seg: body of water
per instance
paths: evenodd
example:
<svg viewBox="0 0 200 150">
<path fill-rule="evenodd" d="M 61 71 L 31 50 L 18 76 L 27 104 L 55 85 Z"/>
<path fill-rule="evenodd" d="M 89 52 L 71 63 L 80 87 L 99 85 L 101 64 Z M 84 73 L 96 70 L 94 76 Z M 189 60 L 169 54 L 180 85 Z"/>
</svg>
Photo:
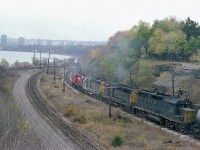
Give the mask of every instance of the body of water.
<svg viewBox="0 0 200 150">
<path fill-rule="evenodd" d="M 34 56 L 34 52 L 26 52 L 10 51 L 0 51 L 0 62 L 2 58 L 6 59 L 9 63 L 10 65 L 15 64 L 13 63 L 17 61 L 22 62 L 28 62 L 32 64 L 32 59 Z M 70 56 L 65 55 L 51 54 L 50 57 L 50 61 L 53 61 L 53 58 L 56 58 L 62 60 L 70 58 Z M 44 59 L 49 57 L 49 54 L 47 53 L 42 53 L 41 56 L 42 60 L 44 57 Z M 36 51 L 35 56 L 38 59 L 40 59 L 40 54 L 41 53 L 37 52 Z"/>
</svg>

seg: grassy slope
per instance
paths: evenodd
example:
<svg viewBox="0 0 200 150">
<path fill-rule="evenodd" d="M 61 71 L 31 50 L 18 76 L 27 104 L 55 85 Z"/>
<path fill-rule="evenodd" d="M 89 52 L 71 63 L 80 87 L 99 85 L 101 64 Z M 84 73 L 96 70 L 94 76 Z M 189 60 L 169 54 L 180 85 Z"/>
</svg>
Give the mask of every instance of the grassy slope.
<svg viewBox="0 0 200 150">
<path fill-rule="evenodd" d="M 65 94 L 62 90 L 61 73 L 60 73 L 57 78 L 56 84 L 53 83 L 53 75 L 42 76 L 38 82 L 39 87 L 42 94 L 57 111 L 62 114 L 65 118 L 69 119 L 71 123 L 79 129 L 79 130 L 90 138 L 96 141 L 102 145 L 107 149 L 186 149 L 196 149 L 199 147 L 193 143 L 180 140 L 176 135 L 170 134 L 163 131 L 160 132 L 159 128 L 152 125 L 147 125 L 140 120 L 131 115 L 121 111 L 121 110 L 116 108 L 112 108 L 112 118 L 108 118 L 108 106 L 102 103 L 80 93 L 74 92 L 71 88 L 67 87 Z M 113 137 L 119 135 L 124 141 L 121 147 L 116 148 L 111 145 Z"/>
</svg>

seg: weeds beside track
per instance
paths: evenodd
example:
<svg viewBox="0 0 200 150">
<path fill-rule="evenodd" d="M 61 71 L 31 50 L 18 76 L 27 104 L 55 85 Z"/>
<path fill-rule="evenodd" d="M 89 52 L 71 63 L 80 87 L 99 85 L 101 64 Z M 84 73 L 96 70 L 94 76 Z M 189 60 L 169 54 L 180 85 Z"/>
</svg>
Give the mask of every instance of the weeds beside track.
<svg viewBox="0 0 200 150">
<path fill-rule="evenodd" d="M 87 150 L 97 149 L 101 149 L 100 147 L 94 144 L 90 141 L 83 135 L 73 128 L 70 124 L 66 122 L 54 111 L 40 95 L 35 85 L 36 83 L 36 81 L 37 77 L 43 72 L 41 72 L 34 74 L 30 79 L 28 85 L 28 90 L 32 99 L 36 104 L 53 123 L 68 137 L 77 144 L 83 149 L 89 149 Z"/>
</svg>

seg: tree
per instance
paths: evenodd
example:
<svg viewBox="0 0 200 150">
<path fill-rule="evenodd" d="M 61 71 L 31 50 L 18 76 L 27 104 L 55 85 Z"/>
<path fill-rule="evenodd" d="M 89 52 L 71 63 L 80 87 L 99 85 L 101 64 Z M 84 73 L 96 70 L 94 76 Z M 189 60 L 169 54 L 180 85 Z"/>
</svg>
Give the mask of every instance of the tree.
<svg viewBox="0 0 200 150">
<path fill-rule="evenodd" d="M 113 68 L 113 64 L 111 64 L 111 61 L 106 57 L 105 57 L 101 60 L 100 65 L 100 71 L 102 75 L 106 76 L 112 72 Z"/>
<path fill-rule="evenodd" d="M 140 21 L 138 25 L 139 26 L 134 26 L 130 31 L 129 37 L 130 35 L 130 40 L 129 44 L 131 48 L 135 50 L 135 53 L 137 57 L 140 57 L 141 55 L 141 49 L 143 46 L 146 50 L 148 47 L 148 40 L 150 36 L 150 27 L 149 23 L 148 23 L 141 21 Z"/>
<path fill-rule="evenodd" d="M 92 49 L 89 53 L 89 57 L 93 59 L 97 57 L 99 53 L 100 49 L 99 48 L 96 48 Z"/>
<path fill-rule="evenodd" d="M 165 48 L 163 42 L 165 34 L 163 30 L 159 28 L 155 30 L 153 34 L 149 39 L 148 43 L 149 45 L 149 49 L 148 47 L 147 53 L 151 56 L 153 54 L 162 55 L 160 54 L 164 53 Z"/>
<path fill-rule="evenodd" d="M 197 52 L 200 48 L 200 36 L 196 37 L 198 38 L 191 37 L 189 41 L 188 42 L 188 46 L 187 44 L 189 51 L 190 49 L 191 54 L 195 54 L 197 57 Z"/>
<path fill-rule="evenodd" d="M 7 69 L 8 67 L 9 69 L 9 63 L 6 59 L 2 58 L 0 64 L 2 66 Z"/>
<path fill-rule="evenodd" d="M 39 65 L 40 61 L 39 59 L 35 57 L 36 58 L 32 57 L 32 61 L 34 65 L 35 66 Z"/>
<path fill-rule="evenodd" d="M 148 61 L 142 60 L 143 61 L 139 61 L 138 64 L 138 71 L 136 75 L 136 78 L 134 79 L 136 84 L 138 85 L 136 86 L 150 86 L 152 84 L 153 78 L 153 70 L 151 65 Z"/>
<path fill-rule="evenodd" d="M 20 63 L 17 59 L 14 63 L 14 66 L 20 66 Z"/>
<path fill-rule="evenodd" d="M 152 24 L 151 33 L 152 33 L 157 29 L 159 28 L 160 29 L 167 33 L 171 31 L 175 31 L 179 29 L 181 29 L 181 23 L 177 21 L 176 17 L 172 16 L 171 17 L 163 19 L 164 20 L 155 20 L 153 26 Z"/>
<path fill-rule="evenodd" d="M 189 16 L 183 23 L 182 21 L 183 26 L 182 31 L 185 32 L 187 36 L 187 38 L 188 42 L 191 38 L 191 37 L 198 38 L 196 37 L 200 36 L 200 28 L 199 24 L 195 21 L 191 20 Z"/>
<path fill-rule="evenodd" d="M 186 55 L 188 55 L 187 58 L 190 54 L 189 52 L 186 48 L 187 44 L 186 37 L 185 33 L 180 30 L 171 31 L 167 33 L 163 31 L 164 30 L 157 28 L 159 29 L 156 29 L 151 37 L 150 36 L 149 43 L 149 47 L 148 51 L 150 54 L 156 54 L 157 57 L 163 59 L 169 58 L 170 60 L 173 59 L 173 60 L 186 59 Z"/>
</svg>

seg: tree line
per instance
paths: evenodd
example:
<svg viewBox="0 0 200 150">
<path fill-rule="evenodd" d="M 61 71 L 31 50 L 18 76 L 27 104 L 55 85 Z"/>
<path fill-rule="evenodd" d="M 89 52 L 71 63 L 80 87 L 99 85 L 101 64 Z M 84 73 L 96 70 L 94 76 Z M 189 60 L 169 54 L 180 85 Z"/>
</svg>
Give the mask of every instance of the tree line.
<svg viewBox="0 0 200 150">
<path fill-rule="evenodd" d="M 137 86 L 146 85 L 151 86 L 154 79 L 154 74 L 152 66 L 148 59 L 164 60 L 175 61 L 190 61 L 191 56 L 197 56 L 198 51 L 200 48 L 200 27 L 197 22 L 192 20 L 188 17 L 187 19 L 180 21 L 174 17 L 171 17 L 160 20 L 155 20 L 151 26 L 149 23 L 141 21 L 130 29 L 125 31 L 119 31 L 109 38 L 107 45 L 103 47 L 98 47 L 93 49 L 89 52 L 88 57 L 83 60 L 81 64 L 83 74 L 91 75 L 108 81 L 109 73 L 111 77 L 111 81 L 128 84 L 130 85 L 133 84 Z M 130 72 L 133 75 L 130 78 Z"/>
<path fill-rule="evenodd" d="M 169 17 L 171 18 L 166 18 L 162 20 L 155 20 L 151 27 L 149 23 L 141 21 L 130 29 L 126 31 L 119 31 L 109 39 L 108 46 L 111 51 L 116 51 L 124 53 L 123 51 L 127 51 L 129 54 L 129 56 L 140 57 L 146 57 L 156 59 L 166 60 L 183 61 L 189 61 L 190 56 L 196 55 L 200 47 L 200 28 L 199 24 L 195 21 L 191 20 L 189 17 L 183 21 L 179 21 L 174 17 Z"/>
</svg>

